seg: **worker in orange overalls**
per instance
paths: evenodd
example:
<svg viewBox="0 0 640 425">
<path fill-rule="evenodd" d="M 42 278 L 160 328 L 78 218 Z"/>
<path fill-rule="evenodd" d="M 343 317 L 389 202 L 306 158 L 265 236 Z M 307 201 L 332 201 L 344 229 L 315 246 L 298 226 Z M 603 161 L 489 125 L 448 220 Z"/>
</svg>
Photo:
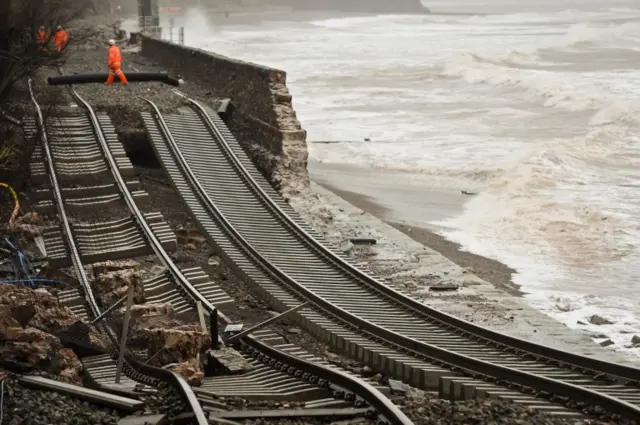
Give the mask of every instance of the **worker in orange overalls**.
<svg viewBox="0 0 640 425">
<path fill-rule="evenodd" d="M 109 74 L 106 83 L 108 85 L 112 85 L 114 81 L 116 75 L 119 77 L 120 81 L 125 86 L 128 82 L 125 75 L 121 70 L 122 60 L 122 56 L 119 48 L 115 45 L 115 40 L 111 39 L 108 43 L 109 44 L 108 59 Z"/>
<path fill-rule="evenodd" d="M 47 34 L 44 26 L 41 26 L 38 31 L 36 35 L 36 40 L 39 46 L 43 46 L 46 44 L 47 40 Z"/>
<path fill-rule="evenodd" d="M 55 33 L 53 34 L 52 38 L 56 46 L 57 51 L 60 52 L 66 47 L 68 40 L 68 35 L 66 31 L 61 27 L 63 26 L 58 26 Z"/>
</svg>

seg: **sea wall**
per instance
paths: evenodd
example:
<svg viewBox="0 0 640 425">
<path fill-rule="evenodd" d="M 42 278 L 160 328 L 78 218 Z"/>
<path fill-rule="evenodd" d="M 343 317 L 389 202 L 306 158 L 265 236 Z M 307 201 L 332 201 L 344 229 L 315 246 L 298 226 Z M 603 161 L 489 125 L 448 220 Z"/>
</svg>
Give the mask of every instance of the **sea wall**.
<svg viewBox="0 0 640 425">
<path fill-rule="evenodd" d="M 284 193 L 295 193 L 309 186 L 307 167 L 308 152 L 306 142 L 306 134 L 297 118 L 291 102 L 292 98 L 286 86 L 286 73 L 280 70 L 237 60 L 202 50 L 183 46 L 164 41 L 141 36 L 142 44 L 141 53 L 169 71 L 180 75 L 186 82 L 185 91 L 190 81 L 207 90 L 207 95 L 213 98 L 230 98 L 233 105 L 233 112 L 228 123 L 231 131 L 260 170 L 277 189 Z"/>
</svg>

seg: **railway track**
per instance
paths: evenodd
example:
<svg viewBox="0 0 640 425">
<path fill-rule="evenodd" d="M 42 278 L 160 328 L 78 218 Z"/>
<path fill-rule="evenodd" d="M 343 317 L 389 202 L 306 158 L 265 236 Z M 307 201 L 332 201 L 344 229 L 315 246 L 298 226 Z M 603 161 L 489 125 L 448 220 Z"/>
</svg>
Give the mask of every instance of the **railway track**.
<svg viewBox="0 0 640 425">
<path fill-rule="evenodd" d="M 143 120 L 156 152 L 170 179 L 204 234 L 239 275 L 280 312 L 310 300 L 313 305 L 295 314 L 301 326 L 336 349 L 382 373 L 423 389 L 438 390 L 443 398 L 458 399 L 494 397 L 513 401 L 550 414 L 566 417 L 581 417 L 583 412 L 640 421 L 640 370 L 597 360 L 542 346 L 489 330 L 433 309 L 377 280 L 370 272 L 329 249 L 321 236 L 305 223 L 259 173 L 218 115 L 198 102 L 188 99 L 189 108 L 179 114 L 163 115 L 155 105 L 153 113 L 142 113 Z"/>
<path fill-rule="evenodd" d="M 43 193 L 39 205 L 43 211 L 51 210 L 51 203 L 68 208 L 91 211 L 91 205 L 107 203 L 113 207 L 124 201 L 135 225 L 135 232 L 122 232 L 117 235 L 126 235 L 126 241 L 109 245 L 99 251 L 110 259 L 127 257 L 132 251 L 128 244 L 134 243 L 137 248 L 153 252 L 164 268 L 164 272 L 144 282 L 146 299 L 152 302 L 170 302 L 177 312 L 189 316 L 193 311 L 196 302 L 201 302 L 207 315 L 216 314 L 222 327 L 233 322 L 225 314 L 236 310 L 233 301 L 207 277 L 201 268 L 180 269 L 172 261 L 166 249 L 172 247 L 175 236 L 163 227 L 154 226 L 153 218 L 139 210 L 136 202 L 147 196 L 136 181 L 126 181 L 120 170 L 124 168 L 126 176 L 133 176 L 123 156 L 114 128 L 106 115 L 98 114 L 72 89 L 76 103 L 85 110 L 86 114 L 73 114 L 59 118 L 51 118 L 56 130 L 49 134 L 60 136 L 51 143 L 54 147 L 47 163 L 56 164 L 60 158 L 68 161 L 63 170 L 73 184 L 90 181 L 92 186 L 83 185 L 63 188 L 52 198 Z M 254 401 L 265 400 L 298 401 L 304 403 L 304 409 L 285 412 L 288 416 L 321 414 L 325 417 L 379 413 L 379 421 L 407 425 L 412 422 L 374 386 L 284 342 L 280 336 L 267 330 L 249 335 L 241 341 L 242 348 L 253 367 L 252 371 L 244 375 L 205 378 L 203 386 L 194 390 L 197 399 L 209 414 L 218 417 L 230 417 L 234 415 L 214 401 L 223 392 L 226 397 L 235 397 Z M 108 387 L 115 375 L 115 364 L 109 355 L 101 355 L 82 359 L 95 382 Z M 61 303 L 70 307 L 81 317 L 94 317 L 101 312 L 95 308 L 87 311 L 83 296 L 88 291 L 75 289 L 60 294 Z M 200 410 L 192 404 L 195 399 L 187 394 L 186 399 L 197 414 Z M 78 222 L 68 225 L 70 233 L 78 229 Z M 74 263 L 80 264 L 84 259 L 79 251 Z M 77 197 L 71 203 L 68 198 L 60 201 L 64 194 Z M 90 234 L 86 239 L 88 246 L 97 239 Z M 73 130 L 70 135 L 63 130 L 69 124 Z M 128 387 L 133 388 L 136 383 L 130 379 Z M 75 241 L 75 237 L 67 239 L 67 245 Z M 110 177 L 113 183 L 104 183 Z"/>
</svg>

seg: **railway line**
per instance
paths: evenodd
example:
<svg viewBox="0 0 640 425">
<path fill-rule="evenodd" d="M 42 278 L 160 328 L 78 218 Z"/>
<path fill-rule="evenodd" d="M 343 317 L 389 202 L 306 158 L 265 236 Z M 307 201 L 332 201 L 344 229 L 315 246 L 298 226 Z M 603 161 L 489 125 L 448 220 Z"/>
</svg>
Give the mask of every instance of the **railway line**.
<svg viewBox="0 0 640 425">
<path fill-rule="evenodd" d="M 443 398 L 458 399 L 495 397 L 513 401 L 550 414 L 571 418 L 591 413 L 635 421 L 640 420 L 640 370 L 576 355 L 501 334 L 440 312 L 381 282 L 370 272 L 331 250 L 321 236 L 307 225 L 261 175 L 217 114 L 197 101 L 186 99 L 188 107 L 177 114 L 164 114 L 149 100 L 154 112 L 143 112 L 142 117 L 155 151 L 171 181 L 203 233 L 242 278 L 277 310 L 283 311 L 310 300 L 311 305 L 295 314 L 302 327 L 337 350 L 371 367 L 376 371 L 423 389 L 438 390 Z"/>
<path fill-rule="evenodd" d="M 74 110 L 55 113 L 45 119 L 33 94 L 32 99 L 38 110 L 39 122 L 26 122 L 26 128 L 32 135 L 42 129 L 43 154 L 34 156 L 35 174 L 42 183 L 46 172 L 50 179 L 52 190 L 42 189 L 39 194 L 37 207 L 41 212 L 56 212 L 63 229 L 62 238 L 53 226 L 45 238 L 45 249 L 55 268 L 71 263 L 81 287 L 59 293 L 60 303 L 71 308 L 80 318 L 91 319 L 98 317 L 102 312 L 91 287 L 91 282 L 84 265 L 98 261 L 122 259 L 153 253 L 165 271 L 144 282 L 147 300 L 153 302 L 168 302 L 185 317 L 194 312 L 196 303 L 201 303 L 207 315 L 216 315 L 222 328 L 233 321 L 223 313 L 234 311 L 233 301 L 198 268 L 180 269 L 167 252 L 175 246 L 175 236 L 161 216 L 142 212 L 136 202 L 147 196 L 136 181 L 125 181 L 134 175 L 107 115 L 98 114 L 72 89 Z M 228 396 L 257 401 L 266 400 L 299 401 L 305 404 L 303 409 L 275 412 L 271 415 L 299 416 L 319 414 L 327 416 L 379 415 L 382 422 L 407 425 L 412 422 L 373 385 L 326 363 L 284 342 L 281 337 L 267 330 L 254 333 L 242 339 L 240 346 L 254 369 L 247 374 L 206 378 L 202 387 L 192 390 L 181 378 L 169 371 L 143 365 L 144 357 L 130 353 L 126 369 L 131 379 L 124 379 L 123 386 L 133 390 L 137 381 L 161 387 L 169 385 L 176 389 L 198 423 L 207 423 L 205 411 L 211 416 L 232 418 L 251 417 L 252 412 L 236 413 L 215 401 L 222 390 Z M 107 388 L 114 381 L 116 366 L 111 355 L 106 354 L 82 358 L 86 369 L 94 382 Z M 86 224 L 76 218 L 92 212 L 96 205 L 129 212 L 123 220 Z"/>
</svg>

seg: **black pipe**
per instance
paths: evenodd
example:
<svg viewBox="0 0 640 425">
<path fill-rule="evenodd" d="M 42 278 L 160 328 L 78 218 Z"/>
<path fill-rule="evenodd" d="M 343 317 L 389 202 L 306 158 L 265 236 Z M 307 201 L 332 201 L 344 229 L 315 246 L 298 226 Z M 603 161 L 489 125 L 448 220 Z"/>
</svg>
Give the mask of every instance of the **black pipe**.
<svg viewBox="0 0 640 425">
<path fill-rule="evenodd" d="M 105 83 L 109 73 L 89 73 L 87 74 L 78 74 L 48 77 L 48 85 L 67 85 L 76 84 Z M 178 87 L 179 83 L 178 79 L 169 76 L 169 74 L 165 72 L 125 72 L 126 77 L 129 82 L 148 82 L 155 81 Z M 114 82 L 119 83 L 119 79 L 116 75 Z"/>
</svg>

